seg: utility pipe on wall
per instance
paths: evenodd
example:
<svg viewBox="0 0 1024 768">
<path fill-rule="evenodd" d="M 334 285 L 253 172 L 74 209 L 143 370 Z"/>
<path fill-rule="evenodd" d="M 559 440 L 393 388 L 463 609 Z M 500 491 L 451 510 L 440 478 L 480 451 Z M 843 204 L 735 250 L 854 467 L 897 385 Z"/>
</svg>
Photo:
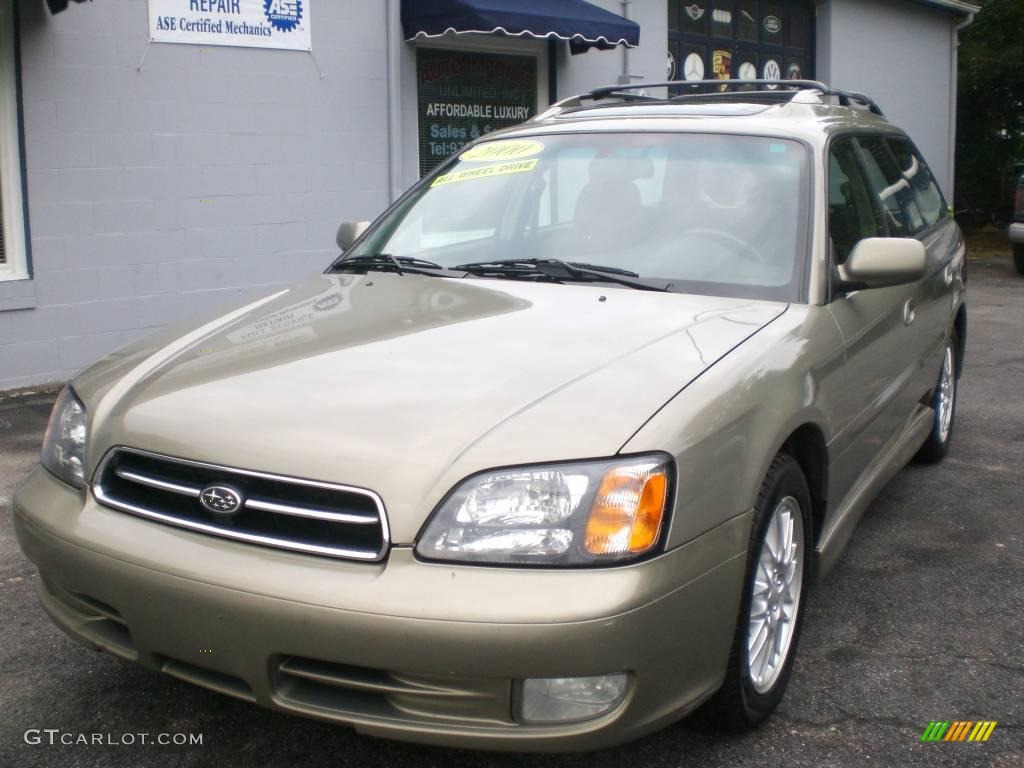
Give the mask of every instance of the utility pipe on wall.
<svg viewBox="0 0 1024 768">
<path fill-rule="evenodd" d="M 949 134 L 949 146 L 947 192 L 948 198 L 955 207 L 955 176 L 956 142 L 958 99 L 958 69 L 960 38 L 960 33 L 974 22 L 976 14 L 972 12 L 967 14 L 964 21 L 953 26 L 952 37 L 950 84 L 950 116 L 951 124 Z"/>
<path fill-rule="evenodd" d="M 620 84 L 628 84 L 637 79 L 643 79 L 642 75 L 633 74 L 631 68 L 631 50 L 628 45 L 623 45 L 623 70 L 618 80 Z M 621 0 L 622 11 L 621 14 L 624 19 L 631 19 L 630 10 L 634 0 Z"/>
<path fill-rule="evenodd" d="M 389 203 L 395 201 L 403 193 L 402 165 L 401 84 L 401 52 L 402 48 L 400 0 L 387 0 L 386 12 L 387 36 L 387 98 L 388 196 Z"/>
</svg>

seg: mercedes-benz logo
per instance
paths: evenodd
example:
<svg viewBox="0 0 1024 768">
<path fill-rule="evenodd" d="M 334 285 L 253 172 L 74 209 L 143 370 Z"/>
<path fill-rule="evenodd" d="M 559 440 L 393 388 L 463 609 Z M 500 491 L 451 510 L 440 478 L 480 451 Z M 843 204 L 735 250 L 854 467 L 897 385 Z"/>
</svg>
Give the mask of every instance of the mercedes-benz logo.
<svg viewBox="0 0 1024 768">
<path fill-rule="evenodd" d="M 207 510 L 215 514 L 228 515 L 238 512 L 243 504 L 243 498 L 240 492 L 228 486 L 222 485 L 211 485 L 206 487 L 201 491 L 199 499 L 202 506 Z"/>
<path fill-rule="evenodd" d="M 703 80 L 705 72 L 705 66 L 702 57 L 696 53 L 690 53 L 684 61 L 684 76 L 686 80 L 691 81 Z"/>
</svg>

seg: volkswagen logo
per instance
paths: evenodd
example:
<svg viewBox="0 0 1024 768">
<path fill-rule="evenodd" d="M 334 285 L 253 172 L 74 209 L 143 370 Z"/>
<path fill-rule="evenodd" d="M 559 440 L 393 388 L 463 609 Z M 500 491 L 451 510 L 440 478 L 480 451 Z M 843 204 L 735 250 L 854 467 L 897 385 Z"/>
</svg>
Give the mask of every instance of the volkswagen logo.
<svg viewBox="0 0 1024 768">
<path fill-rule="evenodd" d="M 239 511 L 243 504 L 243 496 L 236 490 L 226 485 L 211 485 L 206 487 L 201 491 L 199 499 L 202 506 L 207 510 L 215 514 L 224 515 L 230 515 Z"/>
</svg>

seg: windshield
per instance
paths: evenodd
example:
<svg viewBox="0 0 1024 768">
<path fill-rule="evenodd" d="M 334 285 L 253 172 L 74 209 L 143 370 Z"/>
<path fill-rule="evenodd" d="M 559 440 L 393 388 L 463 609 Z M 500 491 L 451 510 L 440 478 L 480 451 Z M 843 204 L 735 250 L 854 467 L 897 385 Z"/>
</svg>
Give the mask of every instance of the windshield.
<svg viewBox="0 0 1024 768">
<path fill-rule="evenodd" d="M 553 135 L 485 142 L 464 152 L 388 214 L 346 258 L 386 254 L 390 257 L 422 259 L 444 267 L 512 259 L 552 259 L 627 270 L 642 277 L 670 280 L 674 291 L 789 301 L 799 300 L 804 261 L 807 206 L 806 150 L 799 142 L 774 138 L 702 134 L 606 133 Z"/>
</svg>

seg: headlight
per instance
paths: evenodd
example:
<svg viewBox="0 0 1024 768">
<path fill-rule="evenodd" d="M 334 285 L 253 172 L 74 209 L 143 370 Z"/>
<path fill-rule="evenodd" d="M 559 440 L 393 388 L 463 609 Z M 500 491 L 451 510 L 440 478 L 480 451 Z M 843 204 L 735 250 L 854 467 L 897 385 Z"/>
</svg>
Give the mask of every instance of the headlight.
<svg viewBox="0 0 1024 768">
<path fill-rule="evenodd" d="M 569 565 L 590 565 L 636 559 L 654 550 L 660 539 L 670 498 L 672 459 L 662 454 L 599 461 L 504 469 L 476 475 L 465 480 L 442 502 L 419 537 L 417 552 L 424 559 L 502 564 Z"/>
<path fill-rule="evenodd" d="M 43 466 L 61 480 L 77 488 L 85 487 L 84 465 L 85 461 L 85 448 L 87 427 L 85 410 L 70 387 L 65 387 L 55 403 L 44 438 L 41 459 Z"/>
</svg>

